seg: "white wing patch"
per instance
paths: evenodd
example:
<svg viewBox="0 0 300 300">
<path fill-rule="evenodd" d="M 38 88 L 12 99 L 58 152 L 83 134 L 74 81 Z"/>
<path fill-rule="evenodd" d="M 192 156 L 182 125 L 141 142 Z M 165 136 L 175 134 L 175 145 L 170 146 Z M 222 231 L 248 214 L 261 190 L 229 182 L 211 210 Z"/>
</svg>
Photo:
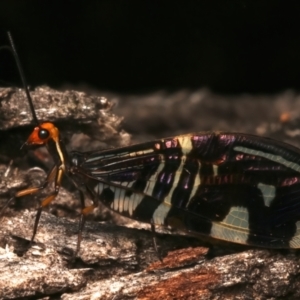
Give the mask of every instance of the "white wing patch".
<svg viewBox="0 0 300 300">
<path fill-rule="evenodd" d="M 247 242 L 248 238 L 248 234 L 249 224 L 248 220 L 249 218 L 249 214 L 247 209 L 243 207 L 237 207 L 233 206 L 230 210 L 228 214 L 222 222 L 213 222 L 210 235 L 215 238 L 219 239 L 232 241 L 237 243 L 241 243 L 243 244 Z"/>
<path fill-rule="evenodd" d="M 276 192 L 276 187 L 272 185 L 268 185 L 261 183 L 259 183 L 257 187 L 259 188 L 262 193 L 265 206 L 269 207 L 272 201 L 274 200 Z"/>
</svg>

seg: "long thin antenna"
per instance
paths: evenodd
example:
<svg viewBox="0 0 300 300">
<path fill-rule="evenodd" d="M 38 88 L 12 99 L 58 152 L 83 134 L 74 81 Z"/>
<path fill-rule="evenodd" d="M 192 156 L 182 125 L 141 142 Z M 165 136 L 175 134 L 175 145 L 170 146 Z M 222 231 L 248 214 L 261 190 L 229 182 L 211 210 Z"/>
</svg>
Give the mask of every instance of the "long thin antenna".
<svg viewBox="0 0 300 300">
<path fill-rule="evenodd" d="M 32 115 L 34 121 L 38 126 L 39 124 L 39 122 L 34 108 L 33 103 L 28 87 L 24 74 L 16 49 L 12 36 L 10 32 L 7 32 L 11 48 L 12 53 L 16 62 L 17 67 L 20 75 L 23 86 L 27 97 Z"/>
</svg>

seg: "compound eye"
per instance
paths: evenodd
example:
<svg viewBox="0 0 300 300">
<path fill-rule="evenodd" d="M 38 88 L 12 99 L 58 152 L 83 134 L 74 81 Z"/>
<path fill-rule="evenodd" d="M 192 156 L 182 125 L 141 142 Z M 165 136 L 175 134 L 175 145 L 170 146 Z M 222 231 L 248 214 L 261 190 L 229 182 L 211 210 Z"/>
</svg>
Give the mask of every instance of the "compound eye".
<svg viewBox="0 0 300 300">
<path fill-rule="evenodd" d="M 48 138 L 50 134 L 48 130 L 41 128 L 38 133 L 38 137 L 42 140 L 44 140 Z"/>
</svg>

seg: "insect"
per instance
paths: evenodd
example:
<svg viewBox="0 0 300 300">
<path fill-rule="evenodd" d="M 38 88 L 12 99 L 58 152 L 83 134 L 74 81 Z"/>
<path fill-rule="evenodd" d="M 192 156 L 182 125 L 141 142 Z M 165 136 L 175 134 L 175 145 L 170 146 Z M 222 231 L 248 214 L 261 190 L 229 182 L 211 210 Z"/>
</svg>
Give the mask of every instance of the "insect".
<svg viewBox="0 0 300 300">
<path fill-rule="evenodd" d="M 271 248 L 300 248 L 300 149 L 288 144 L 268 138 L 239 133 L 215 132 L 203 132 L 156 140 L 120 148 L 81 153 L 77 152 L 67 153 L 61 139 L 59 130 L 53 123 L 47 122 L 39 123 L 28 91 L 28 100 L 36 126 L 26 141 L 26 145 L 45 145 L 53 158 L 55 164 L 42 185 L 17 192 L 15 198 L 35 193 L 45 188 L 50 182 L 54 181 L 54 191 L 42 201 L 36 215 L 32 239 L 34 239 L 43 208 L 53 201 L 59 192 L 63 175 L 68 176 L 79 190 L 81 206 L 81 213 L 76 254 L 79 252 L 82 232 L 87 214 L 97 207 L 100 201 L 110 209 L 124 216 L 156 226 L 161 225 L 182 230 L 193 235 L 203 236 L 236 243 Z M 93 204 L 85 207 L 84 195 L 89 194 Z"/>
</svg>

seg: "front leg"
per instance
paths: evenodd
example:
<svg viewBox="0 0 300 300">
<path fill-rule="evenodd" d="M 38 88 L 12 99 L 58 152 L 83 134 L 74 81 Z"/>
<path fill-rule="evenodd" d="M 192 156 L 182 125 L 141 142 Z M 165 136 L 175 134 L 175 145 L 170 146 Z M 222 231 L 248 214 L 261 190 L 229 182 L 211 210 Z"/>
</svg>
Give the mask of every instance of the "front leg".
<svg viewBox="0 0 300 300">
<path fill-rule="evenodd" d="M 13 200 L 20 198 L 27 195 L 34 194 L 41 190 L 45 189 L 48 185 L 49 183 L 53 181 L 56 175 L 57 171 L 57 166 L 54 166 L 48 174 L 46 179 L 43 184 L 38 187 L 32 187 L 19 191 L 5 203 L 0 212 L 0 216 L 3 216 L 4 213 L 7 208 Z"/>
<path fill-rule="evenodd" d="M 55 167 L 54 169 L 57 170 L 55 175 L 55 179 L 54 186 L 55 184 L 54 191 L 42 201 L 38 209 L 35 220 L 32 238 L 31 239 L 31 243 L 33 242 L 37 231 L 38 225 L 43 208 L 49 205 L 55 198 L 58 195 L 61 184 L 62 176 L 64 172 L 64 171 L 61 165 L 59 168 Z M 53 170 L 50 172 L 52 173 Z"/>
</svg>

